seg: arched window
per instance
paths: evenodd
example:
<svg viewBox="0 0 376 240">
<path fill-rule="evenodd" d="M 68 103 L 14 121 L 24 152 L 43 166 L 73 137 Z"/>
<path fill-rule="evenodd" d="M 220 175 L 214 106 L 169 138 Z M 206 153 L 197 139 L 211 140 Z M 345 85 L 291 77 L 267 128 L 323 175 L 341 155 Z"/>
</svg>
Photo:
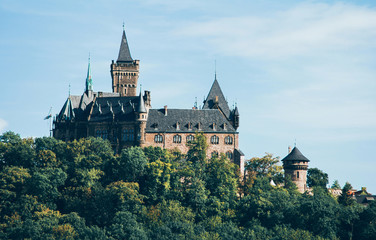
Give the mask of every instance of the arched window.
<svg viewBox="0 0 376 240">
<path fill-rule="evenodd" d="M 155 143 L 162 143 L 163 141 L 163 136 L 159 134 L 157 136 L 156 134 L 154 139 Z"/>
<path fill-rule="evenodd" d="M 233 153 L 231 151 L 227 151 L 229 152 L 226 152 L 226 155 L 228 159 L 232 160 L 233 156 Z"/>
<path fill-rule="evenodd" d="M 211 144 L 219 144 L 219 137 L 215 135 L 211 137 Z"/>
<path fill-rule="evenodd" d="M 217 151 L 213 151 L 211 154 L 211 156 L 212 158 L 217 157 L 218 157 L 218 152 Z"/>
<path fill-rule="evenodd" d="M 181 143 L 181 136 L 179 135 L 174 135 L 173 138 L 173 143 Z"/>
<path fill-rule="evenodd" d="M 226 136 L 225 139 L 225 144 L 230 145 L 234 144 L 233 143 L 233 138 L 230 136 Z"/>
<path fill-rule="evenodd" d="M 186 138 L 186 142 L 190 142 L 194 141 L 194 136 L 192 135 L 188 135 Z"/>
</svg>

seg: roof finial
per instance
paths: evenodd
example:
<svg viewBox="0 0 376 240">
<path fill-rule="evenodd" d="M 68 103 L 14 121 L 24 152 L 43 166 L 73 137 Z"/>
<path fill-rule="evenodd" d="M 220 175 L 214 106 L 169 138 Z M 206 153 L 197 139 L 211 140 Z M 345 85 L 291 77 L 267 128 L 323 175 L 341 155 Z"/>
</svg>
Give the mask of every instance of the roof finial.
<svg viewBox="0 0 376 240">
<path fill-rule="evenodd" d="M 142 84 L 140 84 L 140 95 L 142 91 Z"/>
<path fill-rule="evenodd" d="M 216 66 L 216 58 L 215 61 L 215 80 L 217 80 Z"/>
<path fill-rule="evenodd" d="M 125 25 L 123 20 L 123 26 L 122 24 L 123 30 L 124 32 L 125 30 Z"/>
<path fill-rule="evenodd" d="M 71 89 L 71 85 L 69 83 L 69 97 L 70 95 Z"/>
<path fill-rule="evenodd" d="M 295 137 L 294 147 L 296 147 L 297 143 L 296 139 Z"/>
</svg>

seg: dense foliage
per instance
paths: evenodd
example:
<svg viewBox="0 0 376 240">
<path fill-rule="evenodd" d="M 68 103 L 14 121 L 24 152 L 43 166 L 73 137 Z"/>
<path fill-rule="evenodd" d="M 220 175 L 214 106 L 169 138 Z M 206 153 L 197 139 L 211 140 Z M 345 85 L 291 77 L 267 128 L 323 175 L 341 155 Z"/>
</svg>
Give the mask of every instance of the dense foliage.
<svg viewBox="0 0 376 240">
<path fill-rule="evenodd" d="M 206 158 L 205 136 L 197 134 L 195 140 L 189 144 L 190 152 L 185 156 L 178 152 L 149 147 L 143 149 L 136 147 L 125 149 L 118 155 L 114 155 L 110 143 L 98 138 L 89 138 L 66 143 L 52 138 L 23 139 L 10 131 L 0 136 L 0 239 L 202 239 L 376 239 L 376 203 L 365 207 L 354 203 L 346 193 L 352 185 L 346 184 L 344 194 L 337 200 L 326 191 L 327 176 L 316 168 L 310 171 L 309 183 L 314 189 L 314 194 L 299 194 L 290 179 L 283 179 L 282 168 L 277 165 L 278 159 L 269 154 L 262 158 L 251 159 L 247 164 L 249 175 L 244 179 L 239 176 L 238 168 L 227 159 L 224 155 L 210 159 Z M 272 179 L 275 185 L 270 184 Z"/>
</svg>

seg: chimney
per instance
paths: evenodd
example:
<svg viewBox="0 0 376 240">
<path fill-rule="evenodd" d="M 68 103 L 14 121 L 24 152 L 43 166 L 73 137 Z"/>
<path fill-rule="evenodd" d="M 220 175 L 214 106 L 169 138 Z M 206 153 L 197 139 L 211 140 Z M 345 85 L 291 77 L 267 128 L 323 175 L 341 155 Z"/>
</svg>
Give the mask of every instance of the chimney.
<svg viewBox="0 0 376 240">
<path fill-rule="evenodd" d="M 290 145 L 288 148 L 288 153 L 291 153 L 292 149 Z"/>
<path fill-rule="evenodd" d="M 218 97 L 219 96 L 215 96 L 215 103 L 218 103 L 219 102 Z"/>
<path fill-rule="evenodd" d="M 164 115 L 167 116 L 167 105 L 165 105 L 164 108 Z"/>
</svg>

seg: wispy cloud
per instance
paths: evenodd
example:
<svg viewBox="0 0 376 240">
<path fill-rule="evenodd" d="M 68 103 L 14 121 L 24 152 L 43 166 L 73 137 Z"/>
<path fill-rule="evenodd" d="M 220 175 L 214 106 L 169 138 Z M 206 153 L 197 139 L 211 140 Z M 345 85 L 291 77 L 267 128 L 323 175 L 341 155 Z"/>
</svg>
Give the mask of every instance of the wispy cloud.
<svg viewBox="0 0 376 240">
<path fill-rule="evenodd" d="M 267 58 L 284 58 L 304 55 L 305 56 L 314 55 L 318 52 L 321 54 L 326 51 L 330 51 L 341 50 L 355 47 L 369 46 L 370 42 L 376 37 L 376 10 L 364 7 L 341 3 L 331 4 L 323 4 L 305 3 L 284 11 L 277 12 L 270 16 L 245 16 L 221 18 L 217 18 L 209 21 L 190 23 L 185 27 L 176 31 L 176 34 L 186 37 L 198 37 L 203 39 L 212 51 L 223 53 L 227 55 L 248 57 Z"/>
</svg>

